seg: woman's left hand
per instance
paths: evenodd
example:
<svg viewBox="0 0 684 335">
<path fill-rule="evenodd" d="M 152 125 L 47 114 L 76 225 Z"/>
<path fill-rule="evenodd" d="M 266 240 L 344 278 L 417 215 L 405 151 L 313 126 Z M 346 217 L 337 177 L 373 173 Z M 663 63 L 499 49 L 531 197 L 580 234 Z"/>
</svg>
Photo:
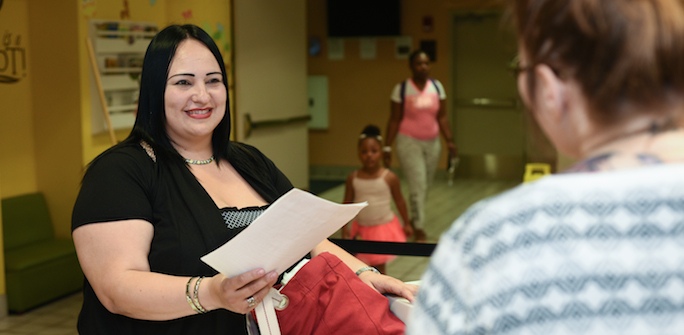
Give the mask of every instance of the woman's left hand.
<svg viewBox="0 0 684 335">
<path fill-rule="evenodd" d="M 450 154 L 450 157 L 456 157 L 458 154 L 458 150 L 456 146 L 453 142 L 447 142 L 448 150 Z"/>
<path fill-rule="evenodd" d="M 407 299 L 413 304 L 414 299 L 418 292 L 418 285 L 407 284 L 393 277 L 385 275 L 374 273 L 370 271 L 360 273 L 359 278 L 377 291 L 383 294 L 394 294 Z"/>
</svg>

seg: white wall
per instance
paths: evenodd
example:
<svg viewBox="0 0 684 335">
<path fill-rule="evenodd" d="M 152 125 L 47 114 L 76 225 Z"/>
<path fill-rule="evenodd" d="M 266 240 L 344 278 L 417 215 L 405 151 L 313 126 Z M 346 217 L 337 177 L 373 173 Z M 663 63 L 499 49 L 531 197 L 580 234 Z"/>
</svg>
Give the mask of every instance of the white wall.
<svg viewBox="0 0 684 335">
<path fill-rule="evenodd" d="M 246 113 L 255 121 L 269 121 L 308 115 L 307 101 L 306 34 L 306 0 L 234 0 L 234 43 L 233 47 L 235 75 L 235 118 L 238 140 L 255 146 L 271 158 L 288 177 L 296 187 L 308 189 L 308 130 L 306 121 L 266 128 L 254 129 L 247 138 L 244 125 Z"/>
</svg>

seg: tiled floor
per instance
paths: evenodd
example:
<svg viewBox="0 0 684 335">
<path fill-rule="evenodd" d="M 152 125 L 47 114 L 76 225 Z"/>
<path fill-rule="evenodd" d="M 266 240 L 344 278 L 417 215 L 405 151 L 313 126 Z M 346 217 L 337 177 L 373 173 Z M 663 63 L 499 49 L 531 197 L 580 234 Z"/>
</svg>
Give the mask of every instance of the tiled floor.
<svg viewBox="0 0 684 335">
<path fill-rule="evenodd" d="M 11 315 L 6 318 L 0 320 L 0 334 L 24 334 L 47 335 L 68 335 L 79 334 L 76 330 L 77 317 L 82 303 L 82 294 L 78 293 L 61 299 L 57 301 L 30 311 L 20 315 Z"/>
<path fill-rule="evenodd" d="M 512 181 L 456 180 L 453 186 L 448 185 L 445 177 L 438 176 L 430 191 L 426 210 L 427 222 L 425 229 L 428 235 L 428 241 L 436 243 L 441 233 L 449 227 L 454 220 L 474 202 L 515 186 L 519 182 Z M 21 315 L 12 315 L 0 320 L 0 334 L 66 335 L 71 334 L 77 334 L 76 324 L 82 301 L 82 293 L 77 293 L 42 307 L 30 311 Z M 388 274 L 405 281 L 418 280 L 427 266 L 428 258 L 422 257 L 399 256 L 394 262 L 388 264 L 387 269 Z M 320 194 L 323 198 L 337 202 L 342 202 L 344 194 L 344 185 L 340 185 Z M 409 194 L 407 186 L 402 181 L 402 189 L 405 195 Z M 338 231 L 333 237 L 339 237 Z"/>
<path fill-rule="evenodd" d="M 450 227 L 454 220 L 470 206 L 477 201 L 511 188 L 519 184 L 521 182 L 506 180 L 493 180 L 467 179 L 455 180 L 452 186 L 449 186 L 445 175 L 438 175 L 429 191 L 426 210 L 426 219 L 425 230 L 428 236 L 428 242 L 437 244 L 440 234 Z M 400 256 L 395 260 L 387 265 L 387 274 L 405 281 L 419 280 L 427 265 L 428 257 Z M 318 195 L 324 198 L 336 202 L 342 202 L 344 195 L 344 185 L 340 185 Z M 402 180 L 402 192 L 405 198 L 408 197 L 408 185 Z M 342 233 L 338 232 L 331 237 L 340 238 Z"/>
</svg>

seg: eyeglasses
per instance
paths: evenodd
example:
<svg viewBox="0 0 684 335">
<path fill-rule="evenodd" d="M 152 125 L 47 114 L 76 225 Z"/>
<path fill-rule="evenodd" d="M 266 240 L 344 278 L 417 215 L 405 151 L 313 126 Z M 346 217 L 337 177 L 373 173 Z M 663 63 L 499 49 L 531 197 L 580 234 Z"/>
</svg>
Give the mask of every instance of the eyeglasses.
<svg viewBox="0 0 684 335">
<path fill-rule="evenodd" d="M 520 73 L 528 70 L 532 67 L 528 66 L 521 66 L 520 64 L 516 64 L 516 66 L 511 70 L 513 75 L 513 76 L 517 78 L 520 74 Z"/>
<path fill-rule="evenodd" d="M 518 55 L 516 55 L 509 64 L 508 69 L 513 77 L 517 79 L 521 72 L 525 72 L 530 70 L 535 66 L 526 65 L 522 65 Z M 543 63 L 548 66 L 558 78 L 563 79 L 568 78 L 568 71 L 562 71 L 546 63 Z"/>
<path fill-rule="evenodd" d="M 528 65 L 522 66 L 518 55 L 516 55 L 511 61 L 509 65 L 509 70 L 511 74 L 514 78 L 517 78 L 521 72 L 529 70 L 531 67 Z"/>
</svg>

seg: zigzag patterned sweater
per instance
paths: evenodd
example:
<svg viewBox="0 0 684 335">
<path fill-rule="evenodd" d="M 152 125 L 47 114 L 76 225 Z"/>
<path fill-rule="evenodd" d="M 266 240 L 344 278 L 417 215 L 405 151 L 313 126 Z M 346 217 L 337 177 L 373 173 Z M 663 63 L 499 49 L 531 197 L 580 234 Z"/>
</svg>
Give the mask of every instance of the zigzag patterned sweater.
<svg viewBox="0 0 684 335">
<path fill-rule="evenodd" d="M 684 334 L 684 164 L 645 167 L 622 171 L 552 175 L 478 203 L 465 212 L 442 237 L 426 271 L 407 333 L 416 334 Z"/>
</svg>

